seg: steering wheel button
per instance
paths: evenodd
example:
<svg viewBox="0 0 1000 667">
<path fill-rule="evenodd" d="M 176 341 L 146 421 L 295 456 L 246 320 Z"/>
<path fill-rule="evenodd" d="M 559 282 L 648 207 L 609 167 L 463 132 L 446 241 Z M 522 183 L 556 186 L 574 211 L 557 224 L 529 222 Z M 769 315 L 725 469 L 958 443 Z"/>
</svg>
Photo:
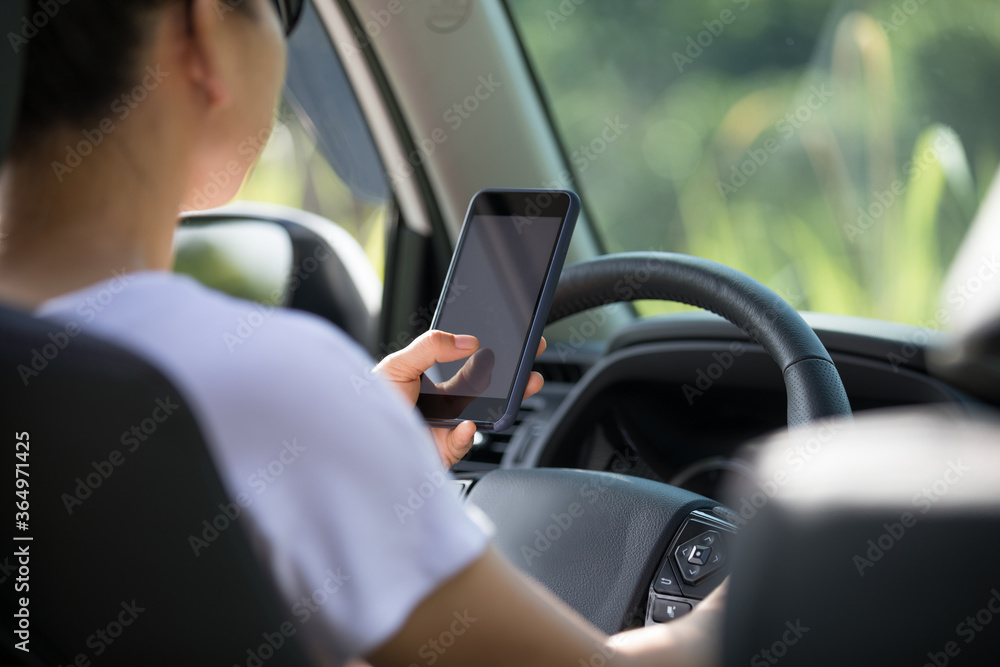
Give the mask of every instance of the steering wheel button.
<svg viewBox="0 0 1000 667">
<path fill-rule="evenodd" d="M 651 614 L 652 620 L 658 623 L 668 622 L 686 614 L 692 610 L 692 606 L 687 603 L 675 600 L 661 599 L 654 599 Z"/>
<path fill-rule="evenodd" d="M 719 538 L 719 534 L 714 531 L 709 531 L 699 537 L 698 540 L 699 544 L 710 547 L 715 545 Z"/>
<path fill-rule="evenodd" d="M 703 580 L 721 568 L 725 560 L 725 544 L 720 533 L 714 530 L 707 530 L 692 537 L 678 546 L 674 553 L 676 565 L 684 582 L 691 585 L 697 585 Z"/>
<path fill-rule="evenodd" d="M 654 592 L 661 594 L 681 596 L 682 592 L 676 579 L 668 566 L 662 568 L 653 585 Z"/>
<path fill-rule="evenodd" d="M 691 550 L 691 552 L 687 559 L 689 563 L 700 565 L 706 565 L 709 561 L 712 550 L 711 548 L 699 545 L 695 545 Z"/>
</svg>

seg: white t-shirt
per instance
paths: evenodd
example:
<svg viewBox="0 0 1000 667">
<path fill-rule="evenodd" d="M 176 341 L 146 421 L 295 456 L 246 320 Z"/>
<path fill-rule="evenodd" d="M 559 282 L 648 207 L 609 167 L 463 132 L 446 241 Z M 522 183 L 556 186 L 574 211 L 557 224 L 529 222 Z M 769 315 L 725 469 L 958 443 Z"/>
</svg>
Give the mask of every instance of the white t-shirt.
<svg viewBox="0 0 1000 667">
<path fill-rule="evenodd" d="M 191 279 L 163 272 L 146 272 L 121 276 L 44 303 L 35 314 L 64 323 L 76 322 L 85 333 L 107 339 L 150 361 L 180 389 L 201 427 L 228 493 L 239 502 L 269 566 L 300 630 L 338 659 L 365 654 L 395 634 L 420 600 L 483 553 L 489 532 L 463 509 L 426 428 L 396 390 L 371 376 L 372 360 L 342 332 L 317 317 L 235 299 L 206 288 Z M 213 548 L 203 525 L 193 527 L 188 539 L 194 553 Z"/>
</svg>

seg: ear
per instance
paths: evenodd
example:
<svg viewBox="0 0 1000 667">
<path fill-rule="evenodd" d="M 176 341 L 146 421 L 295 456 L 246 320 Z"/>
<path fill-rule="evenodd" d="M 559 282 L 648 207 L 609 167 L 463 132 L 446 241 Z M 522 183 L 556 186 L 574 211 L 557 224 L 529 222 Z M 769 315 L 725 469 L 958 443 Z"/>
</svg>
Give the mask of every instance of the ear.
<svg viewBox="0 0 1000 667">
<path fill-rule="evenodd" d="M 213 0 L 191 0 L 187 3 L 179 3 L 175 6 L 185 15 L 186 43 L 189 51 L 187 60 L 188 74 L 191 80 L 203 93 L 210 108 L 220 108 L 228 105 L 232 97 L 228 82 L 225 76 L 224 62 L 226 32 L 223 28 L 223 24 L 235 11 L 230 5 Z"/>
</svg>

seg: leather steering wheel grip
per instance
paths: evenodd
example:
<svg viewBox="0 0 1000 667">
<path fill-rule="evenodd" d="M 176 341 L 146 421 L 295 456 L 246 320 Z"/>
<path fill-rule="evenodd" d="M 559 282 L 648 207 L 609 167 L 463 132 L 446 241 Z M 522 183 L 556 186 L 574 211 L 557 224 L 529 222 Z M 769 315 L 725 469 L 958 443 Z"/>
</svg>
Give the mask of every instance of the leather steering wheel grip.
<svg viewBox="0 0 1000 667">
<path fill-rule="evenodd" d="M 667 300 L 691 305 L 716 313 L 733 323 L 762 345 L 782 370 L 788 398 L 788 427 L 800 426 L 824 417 L 848 417 L 852 414 L 849 400 L 833 361 L 823 344 L 797 311 L 765 285 L 741 272 L 716 262 L 688 255 L 660 252 L 630 252 L 603 256 L 566 267 L 562 273 L 548 318 L 548 324 L 589 309 L 613 303 L 640 300 Z"/>
</svg>

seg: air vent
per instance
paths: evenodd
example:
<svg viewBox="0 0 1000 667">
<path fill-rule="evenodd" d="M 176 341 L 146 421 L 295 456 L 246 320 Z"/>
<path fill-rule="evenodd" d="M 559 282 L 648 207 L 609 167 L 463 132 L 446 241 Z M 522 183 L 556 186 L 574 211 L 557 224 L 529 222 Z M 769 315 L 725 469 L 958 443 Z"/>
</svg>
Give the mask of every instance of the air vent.
<svg viewBox="0 0 1000 667">
<path fill-rule="evenodd" d="M 452 468 L 454 472 L 479 471 L 492 467 L 498 467 L 505 453 L 513 440 L 518 436 L 526 417 L 537 410 L 535 396 L 523 402 L 513 427 L 504 433 L 483 433 L 483 439 L 479 444 L 475 444 L 467 456 Z"/>
<path fill-rule="evenodd" d="M 584 369 L 581 365 L 573 363 L 566 363 L 547 361 L 542 361 L 534 363 L 534 370 L 540 373 L 547 382 L 572 384 L 578 382 L 584 373 Z"/>
</svg>

